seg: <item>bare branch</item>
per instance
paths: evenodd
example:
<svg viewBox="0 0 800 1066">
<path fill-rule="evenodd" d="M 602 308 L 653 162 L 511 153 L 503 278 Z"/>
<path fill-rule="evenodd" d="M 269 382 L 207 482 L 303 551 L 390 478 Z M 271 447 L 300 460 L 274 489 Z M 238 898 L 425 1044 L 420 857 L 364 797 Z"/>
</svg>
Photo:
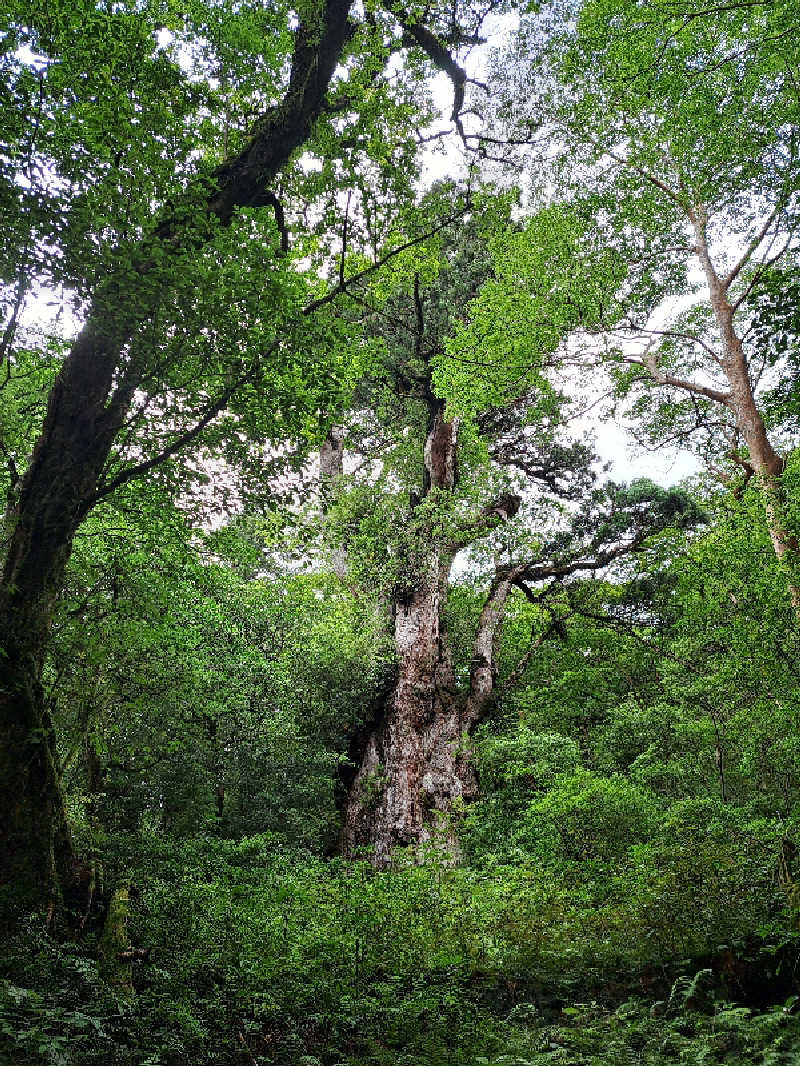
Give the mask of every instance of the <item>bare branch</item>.
<svg viewBox="0 0 800 1066">
<path fill-rule="evenodd" d="M 514 582 L 526 595 L 531 602 L 538 602 L 536 595 L 527 586 L 526 582 L 533 582 L 554 579 L 560 580 L 580 572 L 596 572 L 605 568 L 612 562 L 626 554 L 636 550 L 642 538 L 634 537 L 631 541 L 619 544 L 599 554 L 593 558 L 582 558 L 559 564 L 553 563 L 548 565 L 532 563 L 527 565 L 521 570 L 519 578 Z"/>
<path fill-rule="evenodd" d="M 654 353 L 646 352 L 640 357 L 624 357 L 624 361 L 631 365 L 640 366 L 646 369 L 655 382 L 660 385 L 668 385 L 693 394 L 702 396 L 733 410 L 734 406 L 731 394 L 685 379 L 661 372 L 658 367 Z"/>
<path fill-rule="evenodd" d="M 335 300 L 340 295 L 347 292 L 351 286 L 358 283 L 371 275 L 392 259 L 403 252 L 422 243 L 460 219 L 471 210 L 471 203 L 467 202 L 464 206 L 424 233 L 407 241 L 401 245 L 391 250 L 378 260 L 336 285 L 324 295 L 306 305 L 302 311 L 302 315 L 309 315 Z"/>
<path fill-rule="evenodd" d="M 651 336 L 666 337 L 687 340 L 698 345 L 719 364 L 721 360 L 712 347 L 701 338 L 694 334 L 676 330 L 660 330 L 637 326 L 629 321 L 629 327 L 631 331 L 637 334 L 646 334 Z"/>
<path fill-rule="evenodd" d="M 744 290 L 732 305 L 732 310 L 734 315 L 743 302 L 747 299 L 758 282 L 766 271 L 782 258 L 784 254 L 790 246 L 794 235 L 794 230 L 787 238 L 785 242 L 778 252 L 762 261 L 756 268 L 749 282 Z"/>
</svg>

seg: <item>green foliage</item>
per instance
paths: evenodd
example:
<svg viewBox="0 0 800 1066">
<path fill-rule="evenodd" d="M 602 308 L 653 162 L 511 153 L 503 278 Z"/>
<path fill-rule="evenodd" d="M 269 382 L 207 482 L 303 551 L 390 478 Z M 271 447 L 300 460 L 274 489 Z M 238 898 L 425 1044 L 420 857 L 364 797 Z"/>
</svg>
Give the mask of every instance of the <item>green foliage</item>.
<svg viewBox="0 0 800 1066">
<path fill-rule="evenodd" d="M 323 1061 L 357 1063 L 471 1064 L 486 1061 L 550 1062 L 553 1050 L 570 1050 L 569 1062 L 619 1062 L 626 1048 L 645 1052 L 654 1064 L 667 1047 L 686 1048 L 686 1054 L 788 1052 L 798 1038 L 795 1016 L 779 1010 L 763 1013 L 714 1002 L 721 975 L 681 976 L 673 987 L 658 974 L 659 935 L 641 960 L 642 913 L 626 899 L 630 882 L 602 906 L 581 898 L 573 888 L 532 868 L 498 867 L 493 873 L 456 870 L 435 863 L 378 874 L 361 864 L 324 863 L 277 847 L 275 838 L 261 836 L 228 843 L 202 836 L 179 843 L 159 833 L 117 837 L 110 863 L 125 865 L 137 889 L 131 898 L 131 942 L 152 948 L 150 958 L 134 964 L 135 1004 L 119 998 L 99 981 L 91 936 L 81 944 L 58 945 L 37 927 L 18 930 L 3 954 L 0 1047 L 20 1064 L 55 1063 L 68 1042 L 75 1066 L 109 1063 L 238 1063 L 245 1045 L 257 1062 L 289 1065 L 307 1055 Z M 603 991 L 612 957 L 620 984 L 614 995 L 636 994 L 634 974 L 625 983 L 619 965 L 624 958 L 652 985 L 654 1004 L 637 997 L 620 1007 L 567 1005 Z M 671 924 L 671 935 L 687 943 L 683 924 Z M 671 913 L 663 921 L 685 923 L 692 915 Z M 707 857 L 694 866 L 694 877 L 705 877 Z M 723 1046 L 717 1037 L 734 1032 L 737 1042 Z M 740 1062 L 735 1057 L 696 1061 Z M 35 990 L 47 981 L 48 997 Z"/>
<path fill-rule="evenodd" d="M 521 228 L 502 231 L 491 243 L 493 274 L 470 305 L 468 322 L 458 324 L 436 366 L 436 384 L 457 412 L 469 413 L 510 403 L 524 390 L 536 390 L 536 414 L 545 414 L 556 405 L 556 394 L 544 371 L 551 355 L 558 348 L 569 329 L 585 317 L 590 320 L 597 316 L 595 273 L 576 273 L 576 246 L 587 237 L 582 218 L 568 207 L 559 206 L 543 210 Z M 594 262 L 598 277 L 603 277 L 603 262 Z"/>
<path fill-rule="evenodd" d="M 580 757 L 577 744 L 569 738 L 556 733 L 538 734 L 521 724 L 517 731 L 509 736 L 487 736 L 478 749 L 476 761 L 482 783 L 490 788 L 496 788 L 504 784 L 513 785 L 520 782 L 532 790 L 545 790 L 551 787 L 557 777 L 572 773 L 579 767 Z"/>
<path fill-rule="evenodd" d="M 583 770 L 573 775 L 565 775 L 543 796 L 532 801 L 522 815 L 516 835 L 522 846 L 546 860 L 548 852 L 572 860 L 596 859 L 603 861 L 613 860 L 626 852 L 629 846 L 652 835 L 656 824 L 656 810 L 651 798 L 639 788 L 623 779 L 606 779 Z"/>
<path fill-rule="evenodd" d="M 87 766 L 80 755 L 65 781 L 102 853 L 104 883 L 131 882 L 128 936 L 150 955 L 132 963 L 134 999 L 112 992 L 98 975 L 98 919 L 91 917 L 81 941 L 60 945 L 33 927 L 18 930 L 3 954 L 2 1049 L 14 1062 L 49 1065 L 69 1046 L 76 1066 L 139 1063 L 237 1063 L 247 1054 L 266 1065 L 301 1061 L 430 1064 L 664 1061 L 727 1063 L 791 1062 L 798 1040 L 794 1013 L 755 1007 L 786 1000 L 797 946 L 797 779 L 792 742 L 793 654 L 774 558 L 744 499 L 705 506 L 714 523 L 703 534 L 639 557 L 630 587 L 597 581 L 572 600 L 574 613 L 533 658 L 523 684 L 483 728 L 475 751 L 482 797 L 465 812 L 463 866 L 454 868 L 432 852 L 425 866 L 403 865 L 385 873 L 309 855 L 332 832 L 331 757 L 377 679 L 364 669 L 374 638 L 370 612 L 322 577 L 246 580 L 216 563 L 193 561 L 180 520 L 149 539 L 143 520 L 123 531 L 111 578 L 107 554 L 90 535 L 78 547 L 60 638 L 68 665 L 57 713 L 74 713 L 96 662 L 103 666 L 100 689 L 126 710 L 109 720 L 95 703 L 90 718 L 96 753 L 110 765 L 102 803 L 89 804 Z M 509 617 L 505 661 L 513 663 L 529 637 L 528 606 Z M 226 814 L 219 825 L 214 812 L 214 775 L 224 767 Z M 466 587 L 452 605 L 455 618 L 473 615 L 480 603 Z M 74 651 L 90 617 L 99 628 L 97 650 Z M 763 639 L 764 654 L 754 654 L 753 626 Z M 121 776 L 113 764 L 125 758 L 132 773 Z M 718 749 L 727 785 L 721 797 Z M 149 670 L 128 671 L 146 657 Z"/>
<path fill-rule="evenodd" d="M 732 366 L 721 359 L 724 309 L 709 298 L 717 277 L 742 346 L 757 407 L 772 429 L 793 427 L 793 316 L 791 295 L 796 277 L 797 194 L 800 183 L 795 93 L 785 72 L 797 64 L 793 3 L 685 12 L 662 0 L 593 0 L 584 4 L 533 4 L 507 54 L 496 56 L 497 116 L 511 137 L 531 145 L 525 162 L 532 188 L 529 203 L 533 241 L 525 249 L 515 233 L 497 242 L 517 251 L 513 274 L 497 294 L 487 289 L 480 317 L 502 331 L 514 302 L 530 304 L 512 335 L 536 337 L 553 323 L 571 331 L 570 343 L 559 345 L 556 361 L 585 368 L 579 387 L 596 400 L 599 366 L 616 382 L 617 396 L 610 413 L 632 416 L 642 442 L 686 448 L 733 477 L 741 473 L 743 413 L 720 398 L 733 386 Z M 498 380 L 507 380 L 508 366 L 502 343 L 498 346 Z M 787 439 L 770 434 L 776 449 Z M 560 219 L 576 220 L 567 233 Z"/>
<path fill-rule="evenodd" d="M 639 1066 L 660 1066 L 671 1061 L 700 1066 L 725 1063 L 729 1066 L 787 1066 L 795 1060 L 800 1040 L 793 999 L 766 1012 L 757 1012 L 722 1001 L 699 1003 L 697 995 L 709 978 L 710 970 L 676 980 L 668 999 L 649 1011 L 644 1001 L 632 998 L 611 1012 L 595 1002 L 564 1009 L 557 1022 L 549 1025 L 536 1016 L 535 1007 L 526 1031 L 513 1032 L 507 1053 L 493 1058 L 483 1057 L 474 1060 L 489 1066 L 546 1066 L 555 1062 L 574 1066 L 619 1066 L 630 1063 Z M 525 1016 L 518 1006 L 519 1016 Z"/>
<path fill-rule="evenodd" d="M 336 766 L 386 669 L 389 653 L 372 612 L 324 578 L 299 576 L 290 581 L 245 581 L 218 560 L 197 558 L 198 536 L 157 491 L 141 489 L 118 498 L 114 507 L 94 514 L 76 545 L 45 679 L 62 746 L 63 777 L 75 826 L 90 837 L 136 827 L 141 821 L 161 825 L 178 836 L 213 829 L 228 836 L 272 828 L 294 841 L 316 846 L 334 836 Z M 236 540 L 232 531 L 226 542 L 231 551 Z"/>
<path fill-rule="evenodd" d="M 26 1066 L 318 1066 L 541 1066 L 793 1063 L 800 1052 L 796 1003 L 800 916 L 800 764 L 797 618 L 767 532 L 757 486 L 739 474 L 727 496 L 640 481 L 594 487 L 586 449 L 561 438 L 574 337 L 621 330 L 627 344 L 663 298 L 690 291 L 685 206 L 705 200 L 719 262 L 757 231 L 770 204 L 780 203 L 769 239 L 786 245 L 776 258 L 759 246 L 731 286 L 761 378 L 764 415 L 790 454 L 781 482 L 789 528 L 799 528 L 800 468 L 796 453 L 796 103 L 787 73 L 797 64 L 791 4 L 733 5 L 709 17 L 660 1 L 591 0 L 578 9 L 532 13 L 512 72 L 530 89 L 499 100 L 500 119 L 554 130 L 522 222 L 514 196 L 487 188 L 457 224 L 404 250 L 349 302 L 303 311 L 347 272 L 413 240 L 452 213 L 457 190 L 446 182 L 416 197 L 415 136 L 433 114 L 425 62 L 408 51 L 396 10 L 360 7 L 324 113 L 280 180 L 291 239 L 285 255 L 272 209 L 249 210 L 159 263 L 152 306 L 123 353 L 137 383 L 129 428 L 107 463 L 106 482 L 169 449 L 240 373 L 248 378 L 196 440 L 197 450 L 120 489 L 96 507 L 75 539 L 43 677 L 47 711 L 59 731 L 58 770 L 79 852 L 87 862 L 70 901 L 74 936 L 58 941 L 41 914 L 10 932 L 0 953 L 0 1059 Z M 85 304 L 112 264 L 123 262 L 168 201 L 192 234 L 208 174 L 246 145 L 253 119 L 279 104 L 286 82 L 294 19 L 319 9 L 194 2 L 184 9 L 161 4 L 12 7 L 6 15 L 0 86 L 0 200 L 10 220 L 0 241 L 4 307 L 41 285 L 66 286 L 73 306 Z M 469 675 L 488 573 L 531 558 L 527 584 L 514 586 L 496 635 L 497 689 L 487 718 L 465 743 L 481 787 L 459 811 L 461 854 L 398 855 L 391 870 L 334 858 L 349 760 L 384 705 L 394 669 L 387 607 L 459 547 L 445 622 L 453 647 L 455 704 Z M 9 331 L 0 392 L 4 492 L 13 502 L 66 347 L 56 325 Z M 729 449 L 706 401 L 652 393 L 646 365 L 628 366 L 624 342 L 608 347 L 618 401 L 633 404 L 651 440 L 702 430 L 713 455 Z M 708 307 L 696 303 L 675 314 L 656 348 L 662 372 L 701 375 L 712 334 Z M 460 420 L 457 486 L 420 495 L 423 441 L 440 395 Z M 325 501 L 324 524 L 296 469 L 345 408 L 349 466 Z M 247 497 L 246 514 L 212 532 L 186 515 L 203 518 Z M 450 4 L 423 8 L 444 41 L 458 35 Z M 265 465 L 290 477 L 283 512 L 263 481 Z M 346 583 L 319 565 L 319 553 L 347 548 Z M 491 506 L 503 494 L 526 495 L 513 521 L 501 523 Z M 343 190 L 350 190 L 347 248 L 342 231 Z"/>
</svg>

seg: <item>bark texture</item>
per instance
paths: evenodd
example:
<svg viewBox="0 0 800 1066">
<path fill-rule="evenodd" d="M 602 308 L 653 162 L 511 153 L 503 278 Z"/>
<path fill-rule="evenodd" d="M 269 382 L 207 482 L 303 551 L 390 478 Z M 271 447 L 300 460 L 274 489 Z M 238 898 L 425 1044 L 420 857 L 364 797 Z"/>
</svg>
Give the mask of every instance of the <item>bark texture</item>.
<svg viewBox="0 0 800 1066">
<path fill-rule="evenodd" d="M 394 638 L 398 664 L 397 681 L 373 730 L 369 734 L 345 805 L 342 842 L 345 853 L 352 854 L 363 848 L 370 848 L 374 865 L 387 866 L 395 848 L 422 845 L 439 831 L 448 832 L 444 823 L 456 799 L 469 797 L 475 788 L 462 750 L 463 708 L 456 697 L 454 674 L 443 619 L 449 572 L 455 552 L 453 546 L 433 543 L 416 573 L 410 573 L 403 589 L 396 593 L 394 607 Z M 424 486 L 452 492 L 456 478 L 457 424 L 445 419 L 443 405 L 434 400 L 424 451 Z"/>
<path fill-rule="evenodd" d="M 696 248 L 709 288 L 711 305 L 721 340 L 722 354 L 720 364 L 729 384 L 729 393 L 720 399 L 733 413 L 738 431 L 748 450 L 749 458 L 747 464 L 758 480 L 763 498 L 768 531 L 775 555 L 787 570 L 787 585 L 794 610 L 800 614 L 800 543 L 794 530 L 790 528 L 786 518 L 787 504 L 782 478 L 785 463 L 770 441 L 764 421 L 755 399 L 746 355 L 735 322 L 735 308 L 729 300 L 729 289 L 737 273 L 736 269 L 725 277 L 719 275 L 710 257 L 707 238 L 707 211 L 703 205 L 697 205 L 691 217 L 696 239 Z"/>
<path fill-rule="evenodd" d="M 455 860 L 458 852 L 454 807 L 477 797 L 477 779 L 469 758 L 469 736 L 492 707 L 497 691 L 497 662 L 501 626 L 509 593 L 524 568 L 502 570 L 494 579 L 482 611 L 473 644 L 469 686 L 465 692 L 458 692 L 443 619 L 452 551 L 431 552 L 428 580 L 419 582 L 407 603 L 397 605 L 394 630 L 398 664 L 397 682 L 374 729 L 367 738 L 345 808 L 342 846 L 349 855 L 369 847 L 374 865 L 387 866 L 396 847 L 422 846 L 435 839 L 442 852 Z M 521 674 L 529 658 L 528 652 L 518 667 Z"/>
<path fill-rule="evenodd" d="M 210 223 L 229 224 L 237 207 L 272 203 L 267 187 L 309 135 L 350 32 L 348 16 L 352 0 L 326 0 L 312 24 L 297 27 L 288 89 L 280 105 L 259 119 L 247 148 L 216 171 L 214 188 L 201 203 L 193 193 L 194 212 L 187 224 L 184 212 L 165 216 L 139 248 L 125 257 L 100 290 L 53 386 L 41 434 L 17 495 L 6 514 L 6 550 L 0 590 L 0 784 L 7 801 L 0 806 L 0 901 L 38 905 L 53 899 L 74 883 L 76 869 L 59 786 L 54 731 L 42 697 L 41 677 L 55 601 L 60 593 L 75 531 L 100 494 L 103 471 L 137 385 L 137 367 L 130 361 L 128 346 L 168 277 L 158 273 L 172 256 L 193 251 L 214 233 Z"/>
<path fill-rule="evenodd" d="M 369 847 L 374 865 L 388 866 L 397 847 L 421 848 L 434 839 L 452 859 L 458 854 L 453 809 L 476 796 L 477 781 L 469 760 L 468 737 L 490 707 L 495 686 L 500 624 L 516 571 L 505 572 L 494 581 L 480 619 L 474 642 L 470 682 L 466 691 L 458 691 L 445 624 L 449 572 L 456 554 L 465 541 L 431 538 L 421 561 L 394 595 L 393 620 L 397 667 L 396 681 L 373 727 L 363 739 L 357 767 L 344 808 L 342 848 L 347 855 Z M 423 451 L 423 492 L 453 493 L 457 482 L 458 422 L 446 418 L 444 404 L 428 392 L 429 420 Z M 520 500 L 507 495 L 475 517 L 471 532 L 484 532 L 516 513 Z"/>
<path fill-rule="evenodd" d="M 463 716 L 456 697 L 452 668 L 442 621 L 450 559 L 442 560 L 432 551 L 428 571 L 404 602 L 396 606 L 394 631 L 398 663 L 397 681 L 376 726 L 369 735 L 344 810 L 343 849 L 349 855 L 366 846 L 372 849 L 372 861 L 380 867 L 388 864 L 395 848 L 423 844 L 440 829 L 456 798 L 469 798 L 474 787 L 462 751 Z"/>
</svg>

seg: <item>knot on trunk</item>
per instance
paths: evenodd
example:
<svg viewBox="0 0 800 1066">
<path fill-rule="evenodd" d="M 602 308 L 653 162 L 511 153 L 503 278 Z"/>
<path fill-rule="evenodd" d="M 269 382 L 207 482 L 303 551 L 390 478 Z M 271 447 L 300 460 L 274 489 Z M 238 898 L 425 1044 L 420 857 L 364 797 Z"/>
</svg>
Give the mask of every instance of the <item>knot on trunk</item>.
<svg viewBox="0 0 800 1066">
<path fill-rule="evenodd" d="M 518 512 L 522 502 L 522 498 L 515 494 L 507 493 L 498 497 L 484 508 L 483 513 L 485 517 L 498 517 L 504 521 L 514 517 Z"/>
</svg>

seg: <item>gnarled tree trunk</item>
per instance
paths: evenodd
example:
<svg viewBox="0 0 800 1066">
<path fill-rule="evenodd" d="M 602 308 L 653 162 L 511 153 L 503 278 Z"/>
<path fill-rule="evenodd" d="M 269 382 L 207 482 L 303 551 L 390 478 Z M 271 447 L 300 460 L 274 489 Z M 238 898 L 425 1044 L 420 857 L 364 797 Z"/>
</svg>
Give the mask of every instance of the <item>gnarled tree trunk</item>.
<svg viewBox="0 0 800 1066">
<path fill-rule="evenodd" d="M 442 620 L 450 558 L 441 559 L 434 550 L 429 559 L 427 574 L 421 577 L 405 601 L 396 603 L 394 632 L 398 663 L 397 680 L 377 723 L 368 737 L 344 810 L 343 849 L 347 854 L 369 846 L 375 865 L 387 865 L 395 848 L 423 844 L 441 827 L 440 820 L 449 813 L 455 800 L 472 794 L 474 784 L 462 750 L 463 713 L 456 695 L 452 666 Z"/>
<path fill-rule="evenodd" d="M 450 568 L 456 551 L 453 545 L 431 543 L 416 573 L 409 574 L 405 589 L 393 600 L 394 636 L 398 667 L 396 683 L 367 739 L 345 804 L 342 839 L 343 850 L 350 854 L 369 847 L 374 865 L 387 866 L 395 848 L 422 845 L 436 833 L 457 799 L 473 794 L 474 783 L 462 750 L 463 702 L 456 698 L 454 674 L 443 619 Z M 456 479 L 457 423 L 444 418 L 444 405 L 435 401 L 424 449 L 424 484 L 426 493 L 432 488 L 452 492 Z"/>
<path fill-rule="evenodd" d="M 464 692 L 457 689 L 443 618 L 452 552 L 431 553 L 429 580 L 419 582 L 407 603 L 396 605 L 395 638 L 398 661 L 398 678 L 377 722 L 366 740 L 344 810 L 343 850 L 350 854 L 369 847 L 373 864 L 382 867 L 390 863 L 394 847 L 422 846 L 434 838 L 453 859 L 458 849 L 453 813 L 459 802 L 476 798 L 477 780 L 469 758 L 469 736 L 491 708 L 497 692 L 497 667 L 501 625 L 511 589 L 526 567 L 499 570 L 490 587 L 473 642 L 469 685 Z M 511 675 L 512 682 L 520 677 L 539 642 L 533 642 Z"/>
</svg>

